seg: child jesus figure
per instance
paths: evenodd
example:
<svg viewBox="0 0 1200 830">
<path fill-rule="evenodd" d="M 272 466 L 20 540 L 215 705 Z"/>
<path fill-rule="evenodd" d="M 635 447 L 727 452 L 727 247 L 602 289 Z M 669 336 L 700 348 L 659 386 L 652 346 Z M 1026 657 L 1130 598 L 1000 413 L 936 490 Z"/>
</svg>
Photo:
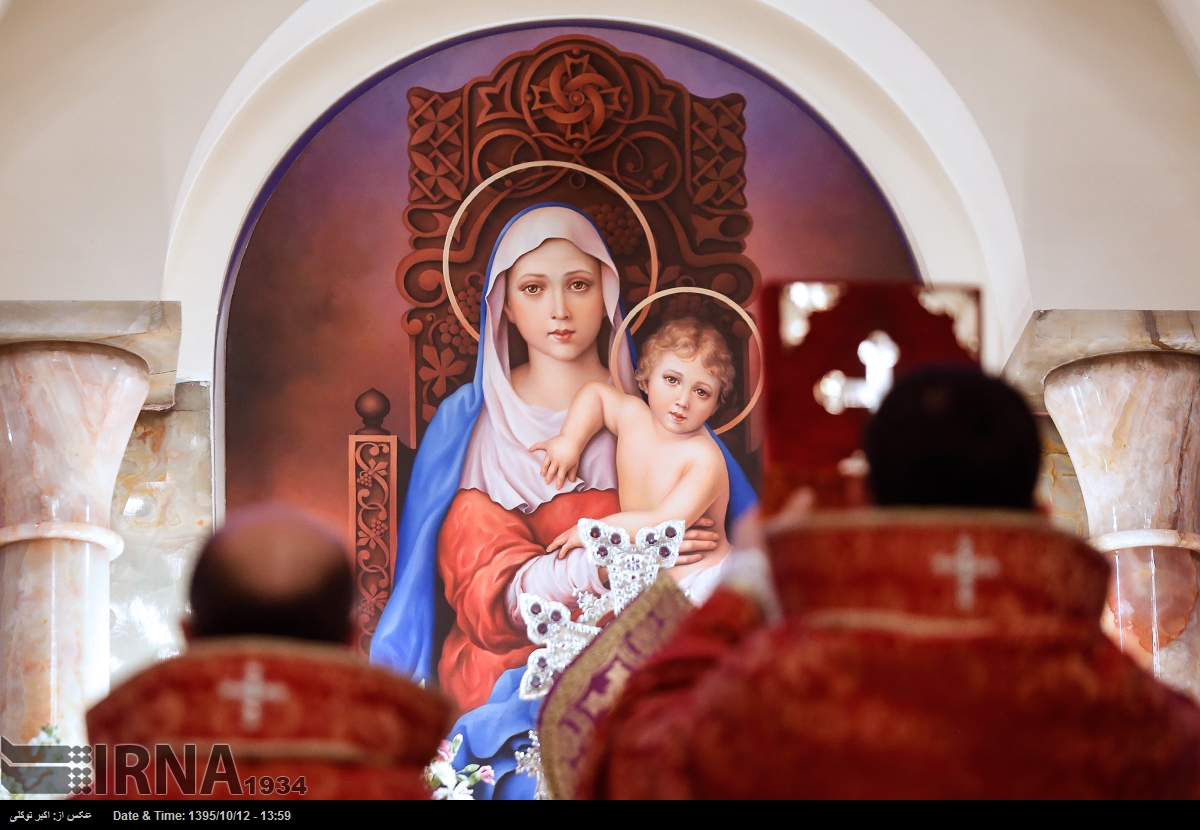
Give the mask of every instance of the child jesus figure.
<svg viewBox="0 0 1200 830">
<path fill-rule="evenodd" d="M 600 382 L 586 383 L 574 397 L 559 435 L 529 449 L 546 453 L 541 474 L 561 488 L 565 480 L 574 481 L 579 460 L 586 445 L 602 427 L 616 435 L 616 462 L 621 512 L 600 520 L 625 529 L 632 539 L 640 529 L 679 519 L 689 527 L 702 519 L 710 519 L 719 539 L 714 550 L 681 559 L 669 573 L 697 604 L 703 603 L 717 586 L 730 546 L 724 529 L 730 487 L 723 453 L 704 424 L 733 388 L 735 372 L 727 342 L 715 328 L 692 317 L 670 320 L 644 342 L 635 377 L 647 401 Z M 547 548 L 562 557 L 583 545 L 575 527 L 556 538 Z"/>
</svg>

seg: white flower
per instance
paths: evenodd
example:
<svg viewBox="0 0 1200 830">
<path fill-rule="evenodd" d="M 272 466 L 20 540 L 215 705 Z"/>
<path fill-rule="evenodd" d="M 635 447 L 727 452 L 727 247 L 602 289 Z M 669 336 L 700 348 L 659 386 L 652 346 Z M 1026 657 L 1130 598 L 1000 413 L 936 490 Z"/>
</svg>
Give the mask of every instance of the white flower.
<svg viewBox="0 0 1200 830">
<path fill-rule="evenodd" d="M 43 725 L 40 731 L 33 739 L 29 741 L 29 745 L 57 745 L 62 743 L 57 725 Z"/>
<path fill-rule="evenodd" d="M 427 767 L 428 775 L 431 782 L 442 788 L 451 788 L 455 786 L 458 780 L 457 774 L 450 762 L 438 760 L 432 763 Z"/>
<path fill-rule="evenodd" d="M 473 790 L 468 786 L 468 782 L 464 779 L 459 781 L 450 793 L 446 798 L 448 800 L 473 800 Z"/>
<path fill-rule="evenodd" d="M 463 742 L 463 735 L 456 735 L 452 741 L 443 741 L 439 747 L 437 757 L 425 769 L 425 782 L 431 791 L 433 800 L 474 800 L 472 785 L 482 780 L 492 783 L 494 776 L 492 769 L 487 766 L 481 767 L 477 764 L 469 764 L 460 771 L 454 767 L 453 762 Z"/>
</svg>

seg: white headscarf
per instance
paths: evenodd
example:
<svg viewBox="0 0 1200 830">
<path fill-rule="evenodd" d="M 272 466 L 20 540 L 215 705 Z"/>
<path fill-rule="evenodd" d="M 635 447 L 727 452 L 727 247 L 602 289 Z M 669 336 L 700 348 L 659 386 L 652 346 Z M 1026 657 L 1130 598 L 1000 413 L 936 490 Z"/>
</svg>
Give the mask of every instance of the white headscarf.
<svg viewBox="0 0 1200 830">
<path fill-rule="evenodd" d="M 565 239 L 600 262 L 603 302 L 614 333 L 621 320 L 618 277 L 609 252 L 594 225 L 582 214 L 568 207 L 550 206 L 531 209 L 511 224 L 497 244 L 487 278 L 485 330 L 481 333 L 480 349 L 484 402 L 466 454 L 460 489 L 479 489 L 504 508 L 532 512 L 561 493 L 591 489 L 616 489 L 615 436 L 603 429 L 586 447 L 581 457 L 576 480 L 558 489 L 541 477 L 542 455 L 529 452 L 528 447 L 558 435 L 567 411 L 557 412 L 523 402 L 510 383 L 507 315 L 503 312 L 507 272 L 517 259 L 550 239 Z M 633 388 L 632 367 L 625 343 L 618 351 L 619 375 L 627 388 Z"/>
</svg>

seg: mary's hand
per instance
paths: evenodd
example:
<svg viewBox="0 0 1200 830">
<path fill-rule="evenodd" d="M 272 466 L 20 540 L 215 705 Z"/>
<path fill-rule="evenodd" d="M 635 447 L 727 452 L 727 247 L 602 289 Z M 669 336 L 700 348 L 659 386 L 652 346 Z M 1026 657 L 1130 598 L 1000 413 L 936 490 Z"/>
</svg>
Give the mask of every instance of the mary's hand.
<svg viewBox="0 0 1200 830">
<path fill-rule="evenodd" d="M 577 548 L 583 548 L 584 546 L 578 534 L 577 527 L 572 527 L 560 534 L 550 544 L 546 546 L 546 552 L 551 553 L 558 550 L 557 559 L 564 559 L 571 551 Z"/>
<path fill-rule="evenodd" d="M 714 520 L 702 516 L 685 533 L 683 540 L 680 545 L 679 554 L 675 564 L 676 567 L 687 565 L 700 561 L 703 557 L 703 553 L 715 549 L 720 539 L 720 534 L 708 529 L 714 526 Z"/>
</svg>

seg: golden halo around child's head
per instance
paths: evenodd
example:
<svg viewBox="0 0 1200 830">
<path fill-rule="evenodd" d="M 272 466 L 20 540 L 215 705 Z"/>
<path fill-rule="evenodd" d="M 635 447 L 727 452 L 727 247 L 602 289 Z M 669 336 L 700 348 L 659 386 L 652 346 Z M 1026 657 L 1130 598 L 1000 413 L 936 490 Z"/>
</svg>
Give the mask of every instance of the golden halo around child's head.
<svg viewBox="0 0 1200 830">
<path fill-rule="evenodd" d="M 609 357 L 610 374 L 614 385 L 617 389 L 625 391 L 616 370 L 618 349 L 630 321 L 640 312 L 644 312 L 650 303 L 675 294 L 692 293 L 714 298 L 726 304 L 736 312 L 750 328 L 757 345 L 760 357 L 763 353 L 763 344 L 760 332 L 750 316 L 743 308 L 724 295 L 712 290 L 693 286 L 681 286 L 653 292 L 634 307 L 622 322 L 615 333 Z M 716 434 L 722 434 L 738 424 L 747 417 L 757 403 L 763 390 L 763 375 L 760 371 L 756 388 L 750 400 L 740 413 L 727 423 L 712 431 Z"/>
<path fill-rule="evenodd" d="M 446 233 L 442 259 L 444 284 L 453 311 L 465 331 L 478 341 L 481 335 L 466 319 L 459 306 L 452 285 L 449 272 L 450 248 L 456 230 L 470 203 L 484 190 L 498 180 L 515 172 L 538 167 L 556 167 L 574 171 L 593 177 L 621 197 L 638 218 L 649 247 L 650 259 L 649 291 L 652 295 L 656 290 L 659 267 L 656 245 L 650 226 L 643 212 L 628 193 L 610 178 L 592 169 L 570 162 L 550 160 L 519 163 L 499 171 L 486 179 L 474 188 L 458 208 Z"/>
</svg>

